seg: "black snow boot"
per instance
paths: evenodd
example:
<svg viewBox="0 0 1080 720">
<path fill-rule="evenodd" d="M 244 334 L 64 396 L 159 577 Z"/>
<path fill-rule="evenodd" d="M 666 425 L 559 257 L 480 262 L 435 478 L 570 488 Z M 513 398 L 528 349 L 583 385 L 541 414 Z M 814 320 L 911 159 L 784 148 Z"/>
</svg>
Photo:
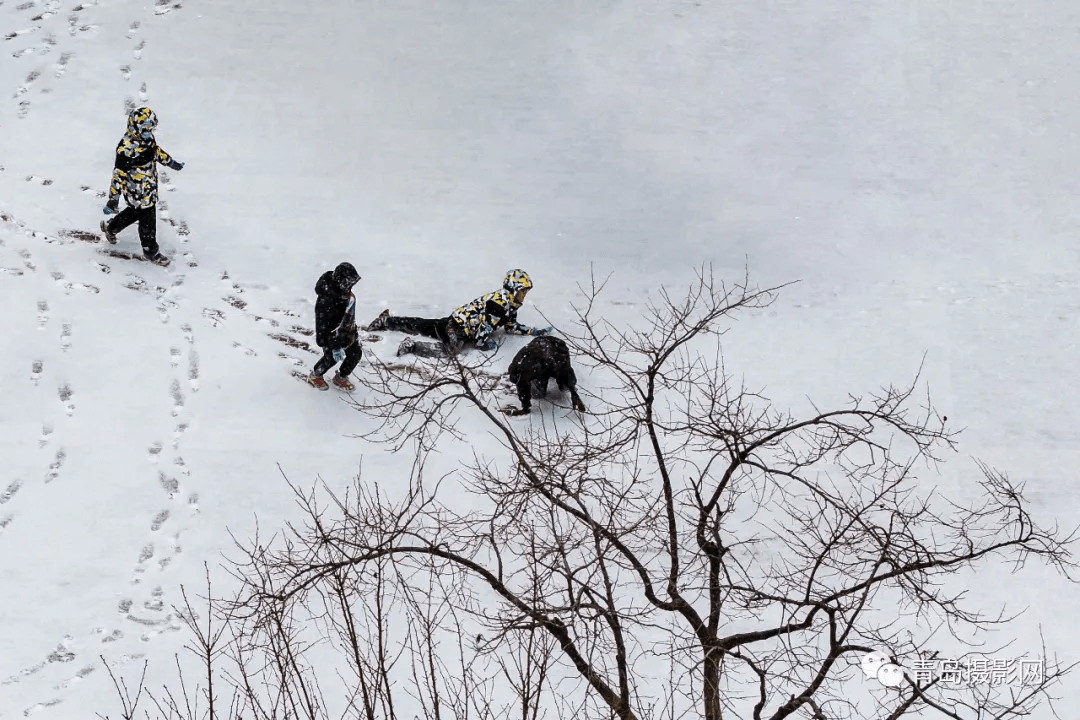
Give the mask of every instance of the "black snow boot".
<svg viewBox="0 0 1080 720">
<path fill-rule="evenodd" d="M 386 309 L 374 320 L 363 329 L 367 331 L 373 332 L 387 329 L 387 320 L 390 316 L 390 310 Z"/>
</svg>

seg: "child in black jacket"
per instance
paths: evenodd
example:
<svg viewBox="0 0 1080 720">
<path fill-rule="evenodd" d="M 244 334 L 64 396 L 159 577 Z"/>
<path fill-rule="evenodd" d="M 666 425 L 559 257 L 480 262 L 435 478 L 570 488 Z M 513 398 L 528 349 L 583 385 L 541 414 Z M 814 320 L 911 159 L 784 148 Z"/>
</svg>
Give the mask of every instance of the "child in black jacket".
<svg viewBox="0 0 1080 720">
<path fill-rule="evenodd" d="M 317 363 L 308 379 L 308 383 L 321 390 L 327 390 L 329 386 L 323 378 L 324 374 L 340 361 L 340 366 L 332 381 L 339 388 L 352 391 L 355 386 L 347 379 L 362 357 L 362 349 L 359 342 L 355 318 L 355 297 L 350 290 L 361 279 L 353 265 L 344 261 L 331 272 L 325 272 L 316 284 L 317 300 L 315 306 L 316 342 L 324 351 L 323 357 Z"/>
</svg>

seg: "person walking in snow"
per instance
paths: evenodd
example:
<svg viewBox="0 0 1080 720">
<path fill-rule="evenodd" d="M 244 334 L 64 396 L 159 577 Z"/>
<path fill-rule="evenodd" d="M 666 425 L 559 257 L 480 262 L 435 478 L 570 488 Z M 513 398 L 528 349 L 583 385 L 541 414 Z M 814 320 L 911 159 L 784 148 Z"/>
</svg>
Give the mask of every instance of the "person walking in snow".
<svg viewBox="0 0 1080 720">
<path fill-rule="evenodd" d="M 112 219 L 101 221 L 101 230 L 110 244 L 117 243 L 117 234 L 132 224 L 138 223 L 139 236 L 145 256 L 150 261 L 163 266 L 168 265 L 170 260 L 160 252 L 156 237 L 156 207 L 158 199 L 158 181 L 156 165 L 159 163 L 177 171 L 182 170 L 184 164 L 177 161 L 157 145 L 154 135 L 158 122 L 156 114 L 147 106 L 130 111 L 125 134 L 117 146 L 108 200 L 104 210 L 105 216 L 116 214 Z M 117 214 L 121 193 L 128 206 Z"/>
<path fill-rule="evenodd" d="M 539 337 L 552 332 L 550 327 L 539 329 L 517 323 L 517 313 L 533 283 L 524 270 L 516 269 L 508 272 L 500 289 L 482 296 L 457 309 L 447 317 L 433 319 L 392 316 L 387 308 L 366 329 L 370 331 L 389 330 L 435 338 L 439 343 L 416 342 L 412 337 L 404 338 L 397 350 L 398 357 L 410 353 L 425 357 L 445 357 L 456 354 L 467 344 L 474 344 L 481 350 L 492 351 L 499 347 L 490 336 L 499 327 L 506 332 Z"/>
<path fill-rule="evenodd" d="M 342 363 L 332 380 L 335 386 L 350 391 L 356 387 L 347 379 L 363 356 L 355 321 L 355 297 L 350 289 L 361 279 L 353 265 L 343 261 L 332 271 L 325 272 L 314 287 L 318 297 L 315 306 L 316 342 L 323 349 L 324 355 L 317 363 L 308 379 L 308 383 L 321 390 L 327 390 L 329 386 L 323 378 L 324 374 L 336 364 Z"/>
</svg>

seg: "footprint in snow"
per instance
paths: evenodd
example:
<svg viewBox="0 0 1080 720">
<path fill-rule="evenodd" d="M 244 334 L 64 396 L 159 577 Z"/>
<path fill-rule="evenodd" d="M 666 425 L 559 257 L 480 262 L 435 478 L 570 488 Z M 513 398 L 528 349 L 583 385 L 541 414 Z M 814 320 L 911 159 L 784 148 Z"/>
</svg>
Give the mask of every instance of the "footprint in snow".
<svg viewBox="0 0 1080 720">
<path fill-rule="evenodd" d="M 196 514 L 200 512 L 199 503 L 199 495 L 194 493 L 189 496 L 188 501 L 188 509 L 192 514 Z"/>
<path fill-rule="evenodd" d="M 170 347 L 170 365 L 174 368 L 178 367 L 180 363 L 181 352 L 180 348 L 176 347 Z"/>
<path fill-rule="evenodd" d="M 175 478 L 167 476 L 164 472 L 159 471 L 158 476 L 159 484 L 168 495 L 170 499 L 174 499 L 180 492 L 180 486 L 178 480 Z"/>
<path fill-rule="evenodd" d="M 146 45 L 145 40 L 141 40 L 135 48 L 133 52 L 133 56 L 135 60 L 141 59 L 143 51 Z"/>
<path fill-rule="evenodd" d="M 297 339 L 282 333 L 269 333 L 268 336 L 292 348 L 303 350 L 307 352 L 319 355 L 321 353 L 312 349 L 309 343 Z"/>
<path fill-rule="evenodd" d="M 159 442 L 154 442 L 148 450 L 148 459 L 151 464 L 157 464 L 164 446 Z"/>
<path fill-rule="evenodd" d="M 91 244 L 97 244 L 101 243 L 101 236 L 97 233 L 74 229 L 62 229 L 57 232 L 59 236 Z"/>
<path fill-rule="evenodd" d="M 122 77 L 125 81 L 130 80 L 131 76 L 131 65 L 124 65 L 126 66 L 121 66 L 120 70 L 122 75 Z"/>
<path fill-rule="evenodd" d="M 53 462 L 49 465 L 49 469 L 44 482 L 47 484 L 53 481 L 59 477 L 60 471 L 66 459 L 66 451 L 62 448 L 57 451 Z"/>
<path fill-rule="evenodd" d="M 27 250 L 24 249 L 19 251 L 19 254 L 23 261 L 26 268 L 32 271 L 36 271 L 36 265 L 33 263 L 31 253 Z"/>
<path fill-rule="evenodd" d="M 58 644 L 57 648 L 52 651 L 46 658 L 48 663 L 66 663 L 75 661 L 76 654 L 72 649 L 74 638 L 67 634 Z"/>
<path fill-rule="evenodd" d="M 95 30 L 100 25 L 93 23 L 83 24 L 79 24 L 79 17 L 73 14 L 68 16 L 69 26 L 69 36 L 74 37 L 79 33 L 83 33 Z"/>
<path fill-rule="evenodd" d="M 164 295 L 159 295 L 157 298 L 157 306 L 159 317 L 162 323 L 167 323 L 170 319 L 169 308 L 175 309 L 178 305 L 176 303 L 164 297 Z"/>
<path fill-rule="evenodd" d="M 7 41 L 17 38 L 17 37 L 35 32 L 41 28 L 35 25 L 34 27 L 26 28 L 10 32 L 4 35 L 4 40 Z"/>
<path fill-rule="evenodd" d="M 105 199 L 107 195 L 105 191 L 96 190 L 88 186 L 82 185 L 84 186 L 80 186 L 80 190 L 85 194 L 91 195 L 97 198 L 101 199 Z"/>
<path fill-rule="evenodd" d="M 188 379 L 192 392 L 197 392 L 199 387 L 199 365 L 198 354 L 193 349 L 189 353 Z"/>
<path fill-rule="evenodd" d="M 151 592 L 151 598 L 145 601 L 142 605 L 143 609 L 155 612 L 161 612 L 165 610 L 164 599 L 164 593 L 163 588 L 159 585 L 154 588 Z"/>
<path fill-rule="evenodd" d="M 145 82 L 143 82 L 138 92 L 138 96 L 140 101 L 144 103 L 148 100 L 147 86 Z"/>
<path fill-rule="evenodd" d="M 154 547 L 153 543 L 146 543 L 140 552 L 131 582 L 133 584 L 141 584 L 141 577 L 147 570 L 146 564 L 154 557 Z"/>
<path fill-rule="evenodd" d="M 60 58 L 54 66 L 54 74 L 56 78 L 62 77 L 66 71 L 68 62 L 74 53 L 62 53 Z"/>
<path fill-rule="evenodd" d="M 170 395 L 173 401 L 172 417 L 178 416 L 183 409 L 185 402 L 183 394 L 181 389 L 179 380 L 174 379 L 171 384 L 170 389 Z"/>
<path fill-rule="evenodd" d="M 31 183 L 38 184 L 42 186 L 49 186 L 53 184 L 53 180 L 33 175 L 25 177 L 25 182 Z"/>
<path fill-rule="evenodd" d="M 49 319 L 49 307 L 47 301 L 37 301 L 38 318 L 39 328 L 44 328 Z"/>
<path fill-rule="evenodd" d="M 180 423 L 175 428 L 172 435 L 172 446 L 175 451 L 179 448 L 179 442 L 181 437 L 188 427 L 187 423 Z"/>
<path fill-rule="evenodd" d="M 96 286 L 84 283 L 63 281 L 59 283 L 66 294 L 73 290 L 79 290 L 95 294 L 100 293 L 100 289 Z"/>
<path fill-rule="evenodd" d="M 149 642 L 155 637 L 166 632 L 177 632 L 183 629 L 183 625 L 176 619 L 170 615 L 161 627 L 153 628 L 143 633 L 140 637 L 141 642 Z"/>
<path fill-rule="evenodd" d="M 133 21 L 130 25 L 126 34 L 130 37 L 134 36 L 140 26 L 140 21 Z"/>
<path fill-rule="evenodd" d="M 21 276 L 25 273 L 22 269 L 16 268 L 0 267 L 0 274 L 3 274 L 15 276 Z"/>
<path fill-rule="evenodd" d="M 43 360 L 34 360 L 32 363 L 32 370 L 30 380 L 35 386 L 39 384 L 40 378 L 43 371 Z"/>
<path fill-rule="evenodd" d="M 173 2 L 173 0 L 157 0 L 155 4 L 155 15 L 163 15 L 175 10 L 182 8 L 182 4 L 178 2 Z"/>
<path fill-rule="evenodd" d="M 124 637 L 124 633 L 120 629 L 115 629 L 108 635 L 103 638 L 101 642 L 104 643 L 110 643 L 118 641 Z"/>
<path fill-rule="evenodd" d="M 94 666 L 89 665 L 82 668 L 72 677 L 64 681 L 52 689 L 57 690 L 64 690 L 68 689 L 82 680 L 96 670 Z"/>
<path fill-rule="evenodd" d="M 41 13 L 32 17 L 30 21 L 41 21 L 57 14 L 54 10 L 58 8 L 58 2 L 51 7 L 46 3 L 46 9 Z"/>
<path fill-rule="evenodd" d="M 190 476 L 190 471 L 187 466 L 183 458 L 179 456 L 175 456 L 173 462 L 177 467 L 182 476 Z"/>
<path fill-rule="evenodd" d="M 23 710 L 23 717 L 29 717 L 34 715 L 49 708 L 54 707 L 62 703 L 62 699 L 57 698 L 47 702 L 41 703 L 37 703 L 30 707 Z"/>
<path fill-rule="evenodd" d="M 9 484 L 2 494 L 0 492 L 0 506 L 10 501 L 21 488 L 22 484 L 21 480 L 17 479 Z"/>
<path fill-rule="evenodd" d="M 42 427 L 42 431 L 38 441 L 39 448 L 43 448 L 48 444 L 50 435 L 53 433 L 53 426 L 48 423 L 44 423 Z"/>
<path fill-rule="evenodd" d="M 13 97 L 17 98 L 29 92 L 38 78 L 40 77 L 40 72 L 35 70 L 28 74 L 23 84 L 19 86 Z M 43 184 L 51 184 L 51 181 L 40 183 Z M 27 177 L 28 182 L 32 180 Z"/>
<path fill-rule="evenodd" d="M 164 524 L 168 519 L 171 513 L 166 509 L 159 512 L 155 515 L 151 523 L 150 531 L 155 532 L 161 529 Z"/>
<path fill-rule="evenodd" d="M 279 352 L 278 357 L 288 362 L 292 365 L 296 367 L 302 367 L 305 363 L 301 360 L 297 358 L 291 356 L 285 353 Z"/>
<path fill-rule="evenodd" d="M 225 318 L 224 313 L 220 310 L 209 308 L 204 308 L 202 312 L 203 317 L 209 321 L 212 327 L 219 327 L 224 322 Z"/>
<path fill-rule="evenodd" d="M 70 386 L 66 383 L 58 389 L 58 396 L 60 400 L 64 405 L 65 413 L 69 416 L 73 416 L 75 410 L 75 406 L 73 398 L 74 393 Z"/>
<path fill-rule="evenodd" d="M 232 347 L 240 350 L 247 355 L 252 357 L 256 357 L 257 355 L 256 351 L 250 348 L 245 347 L 238 342 L 232 342 Z"/>
<path fill-rule="evenodd" d="M 70 349 L 72 341 L 71 342 L 72 326 L 68 323 L 63 323 L 60 338 L 60 346 L 63 351 Z"/>
</svg>

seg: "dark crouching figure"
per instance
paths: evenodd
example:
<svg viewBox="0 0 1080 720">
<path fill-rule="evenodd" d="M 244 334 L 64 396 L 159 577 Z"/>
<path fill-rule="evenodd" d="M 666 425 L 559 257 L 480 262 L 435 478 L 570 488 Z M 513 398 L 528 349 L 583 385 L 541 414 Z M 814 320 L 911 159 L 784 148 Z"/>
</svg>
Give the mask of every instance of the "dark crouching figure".
<svg viewBox="0 0 1080 720">
<path fill-rule="evenodd" d="M 128 206 L 112 219 L 101 223 L 101 229 L 109 243 L 116 244 L 117 234 L 132 224 L 138 223 L 139 237 L 146 259 L 162 266 L 168 265 L 170 260 L 160 252 L 156 237 L 156 208 L 158 200 L 158 178 L 156 165 L 161 164 L 179 172 L 185 165 L 174 159 L 157 145 L 154 134 L 158 124 L 157 116 L 149 107 L 133 109 L 128 115 L 126 132 L 116 148 L 113 172 L 104 213 L 109 216 L 117 213 L 121 194 Z"/>
<path fill-rule="evenodd" d="M 576 376 L 571 364 L 569 351 L 565 341 L 551 336 L 541 336 L 534 339 L 517 353 L 509 367 L 509 380 L 516 385 L 522 409 L 509 408 L 505 411 L 510 415 L 521 415 L 529 413 L 531 409 L 531 384 L 536 383 L 538 395 L 543 398 L 546 394 L 548 381 L 554 378 L 560 391 L 569 390 L 574 409 L 582 413 L 586 409 L 576 391 Z"/>
<path fill-rule="evenodd" d="M 351 391 L 355 386 L 347 379 L 363 356 L 355 322 L 355 297 L 350 289 L 361 279 L 353 265 L 344 261 L 333 271 L 325 272 L 319 279 L 315 288 L 318 297 L 315 306 L 316 342 L 325 351 L 308 379 L 308 383 L 321 390 L 328 390 L 328 385 L 322 376 L 337 363 L 342 363 L 332 381 L 337 387 Z"/>
</svg>

